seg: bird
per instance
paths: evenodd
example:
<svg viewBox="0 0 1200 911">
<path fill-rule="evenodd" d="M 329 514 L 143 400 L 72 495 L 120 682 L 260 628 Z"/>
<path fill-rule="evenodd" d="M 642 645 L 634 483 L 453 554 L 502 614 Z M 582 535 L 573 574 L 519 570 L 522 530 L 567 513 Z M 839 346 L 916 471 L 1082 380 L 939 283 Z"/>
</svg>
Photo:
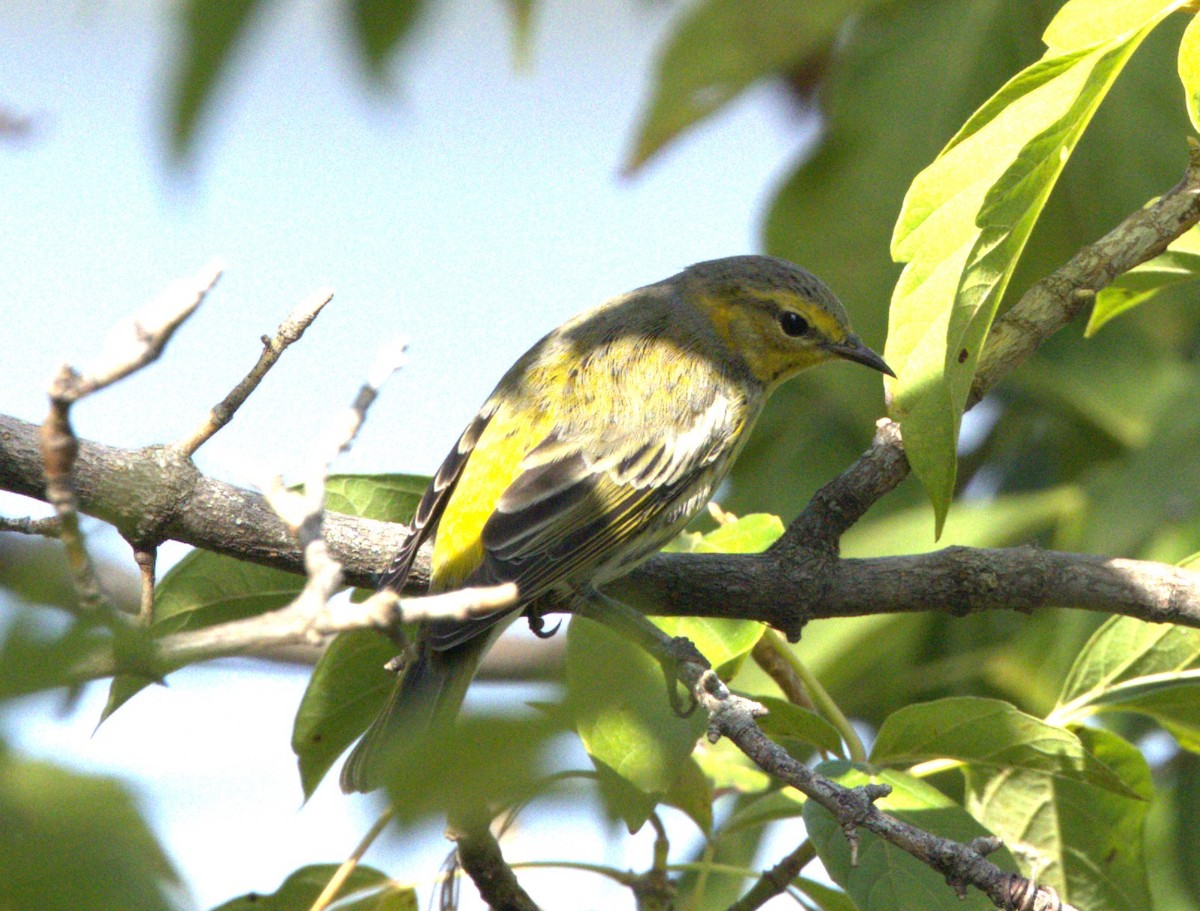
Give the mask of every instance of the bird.
<svg viewBox="0 0 1200 911">
<path fill-rule="evenodd" d="M 768 397 L 783 382 L 809 367 L 841 358 L 895 376 L 884 360 L 853 333 L 845 309 L 827 285 L 807 270 L 779 258 L 745 254 L 697 263 L 670 277 L 607 301 L 553 329 L 513 364 L 458 439 L 421 498 L 409 533 L 378 586 L 401 591 L 422 545 L 432 537 L 430 592 L 511 582 L 517 584 L 518 601 L 511 609 L 481 617 L 422 623 L 386 705 L 343 764 L 340 783 L 345 792 L 374 790 L 398 739 L 455 718 L 485 651 L 508 624 L 524 613 L 535 632 L 541 631 L 541 604 L 563 604 L 624 575 L 676 536 L 709 501 L 732 467 Z"/>
</svg>

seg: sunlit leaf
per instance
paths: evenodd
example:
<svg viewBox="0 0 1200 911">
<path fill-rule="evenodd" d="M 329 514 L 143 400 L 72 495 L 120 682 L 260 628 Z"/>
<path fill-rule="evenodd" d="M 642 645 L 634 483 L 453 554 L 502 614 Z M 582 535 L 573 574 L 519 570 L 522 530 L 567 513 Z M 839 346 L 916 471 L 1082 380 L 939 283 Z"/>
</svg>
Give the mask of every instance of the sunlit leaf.
<svg viewBox="0 0 1200 911">
<path fill-rule="evenodd" d="M 1194 129 L 1200 132 L 1200 19 L 1194 15 L 1185 32 L 1179 49 L 1178 67 L 1179 75 L 1184 87 L 1187 110 Z"/>
<path fill-rule="evenodd" d="M 831 878 L 848 893 L 856 906 L 863 911 L 908 911 L 915 908 L 952 911 L 994 908 L 986 896 L 972 888 L 961 900 L 941 874 L 897 847 L 860 828 L 857 866 L 851 863 L 850 850 L 842 827 L 826 809 L 809 799 L 805 804 L 803 816 L 810 836 Z M 893 793 L 875 803 L 879 809 L 917 827 L 943 837 L 963 842 L 991 834 L 964 810 L 931 785 L 902 772 L 887 770 L 871 775 L 841 760 L 818 765 L 817 771 L 847 787 L 858 787 L 871 783 L 890 784 Z M 1006 847 L 988 856 L 990 861 L 1015 872 L 1016 864 Z"/>
<path fill-rule="evenodd" d="M 0 905 L 7 911 L 170 911 L 180 907 L 178 900 L 181 884 L 174 869 L 125 787 L 111 778 L 78 774 L 41 762 L 26 761 L 0 751 L 0 896 Z"/>
<path fill-rule="evenodd" d="M 1113 732 L 1082 727 L 1076 732 L 1085 747 L 1130 786 L 1135 796 L 1127 797 L 1084 781 L 1027 770 L 994 773 L 980 767 L 967 768 L 968 809 L 1008 844 L 1017 846 L 1023 873 L 1055 888 L 1065 902 L 1090 911 L 1147 911 L 1151 907 L 1142 848 L 1142 826 L 1152 792 L 1149 770 L 1140 752 Z"/>
<path fill-rule="evenodd" d="M 997 771 L 1027 770 L 1051 777 L 1082 781 L 1127 797 L 1131 795 L 1130 787 L 1088 751 L 1074 733 L 1031 716 L 1000 700 L 977 697 L 951 697 L 905 707 L 892 714 L 881 727 L 871 752 L 871 762 L 883 765 L 910 765 L 934 759 L 948 759 Z"/>
<path fill-rule="evenodd" d="M 577 616 L 568 628 L 566 674 L 569 706 L 577 732 L 601 775 L 602 794 L 610 801 L 610 807 L 633 831 L 641 827 L 654 800 L 673 790 L 705 724 L 701 711 L 682 719 L 671 706 L 663 670 L 646 653 L 607 628 Z M 622 788 L 613 788 L 605 773 L 609 772 L 652 801 L 634 799 Z"/>
<path fill-rule="evenodd" d="M 1200 753 L 1200 630 L 1165 624 L 1150 624 L 1128 617 L 1113 617 L 1098 630 L 1078 657 L 1051 718 L 1059 724 L 1075 723 L 1094 713 L 1109 711 L 1133 712 L 1150 717 L 1169 730 L 1186 749 Z"/>
<path fill-rule="evenodd" d="M 974 114 L 930 166 L 914 180 L 896 225 L 892 248 L 894 258 L 908 263 L 895 289 L 885 356 L 900 378 L 890 383 L 893 394 L 892 414 L 903 425 L 909 462 L 929 493 L 939 531 L 954 491 L 958 427 L 984 341 L 1015 265 L 1062 169 L 1115 78 L 1150 29 L 1170 11 L 1160 3 L 1143 18 L 1100 43 L 1061 53 L 1051 52 L 1012 79 Z"/>
</svg>

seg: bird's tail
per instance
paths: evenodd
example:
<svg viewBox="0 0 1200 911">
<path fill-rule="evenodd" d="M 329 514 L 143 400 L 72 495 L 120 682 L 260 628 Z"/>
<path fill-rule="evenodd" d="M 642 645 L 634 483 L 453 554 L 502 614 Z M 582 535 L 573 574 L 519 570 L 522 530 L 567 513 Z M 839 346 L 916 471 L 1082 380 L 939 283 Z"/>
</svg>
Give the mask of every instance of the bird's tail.
<svg viewBox="0 0 1200 911">
<path fill-rule="evenodd" d="M 494 637 L 490 631 L 448 649 L 436 650 L 429 646 L 429 636 L 423 636 L 416 655 L 402 671 L 385 706 L 347 758 L 341 771 L 340 784 L 344 792 L 366 792 L 382 786 L 387 774 L 396 772 L 395 755 L 400 745 L 424 735 L 435 725 L 452 721 L 462 704 L 468 686 Z"/>
</svg>

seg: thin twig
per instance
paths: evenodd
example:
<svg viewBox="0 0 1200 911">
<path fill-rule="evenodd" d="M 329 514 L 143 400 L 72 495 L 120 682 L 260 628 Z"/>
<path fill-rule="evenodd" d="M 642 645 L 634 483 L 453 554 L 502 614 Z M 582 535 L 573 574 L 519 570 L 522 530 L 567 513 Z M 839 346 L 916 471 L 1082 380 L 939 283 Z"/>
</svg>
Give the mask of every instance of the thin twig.
<svg viewBox="0 0 1200 911">
<path fill-rule="evenodd" d="M 81 607 L 93 611 L 106 603 L 93 562 L 89 554 L 79 525 L 78 506 L 73 474 L 80 446 L 69 421 L 70 408 L 75 403 L 157 360 L 175 331 L 196 309 L 220 276 L 220 268 L 214 262 L 192 279 L 178 282 L 145 307 L 118 323 L 110 332 L 100 354 L 84 373 L 65 363 L 52 381 L 49 392 L 50 410 L 42 426 L 41 439 L 46 498 L 54 507 L 60 522 L 60 533 Z"/>
<path fill-rule="evenodd" d="M 140 584 L 140 600 L 138 622 L 144 627 L 148 627 L 153 621 L 155 597 L 157 548 L 134 548 L 134 558 L 139 570 Z"/>
<path fill-rule="evenodd" d="M 389 806 L 372 826 L 350 855 L 339 867 L 312 905 L 309 911 L 324 911 L 331 904 L 346 881 L 356 868 L 366 852 L 395 816 L 395 811 Z"/>
<path fill-rule="evenodd" d="M 34 536 L 39 536 L 58 539 L 61 535 L 61 520 L 56 516 L 39 518 L 29 517 L 12 518 L 0 516 L 0 532 L 12 532 Z"/>
<path fill-rule="evenodd" d="M 297 306 L 279 326 L 274 338 L 262 337 L 263 349 L 257 362 L 246 376 L 221 402 L 216 405 L 190 435 L 176 443 L 175 447 L 189 458 L 206 442 L 228 423 L 289 346 L 300 339 L 305 331 L 333 296 L 332 291 L 322 290 L 314 294 Z"/>
<path fill-rule="evenodd" d="M 816 851 L 812 841 L 806 840 L 769 870 L 764 872 L 755 884 L 737 900 L 728 907 L 727 911 L 755 911 L 771 899 L 784 892 L 799 875 L 803 868 L 816 857 Z"/>
</svg>

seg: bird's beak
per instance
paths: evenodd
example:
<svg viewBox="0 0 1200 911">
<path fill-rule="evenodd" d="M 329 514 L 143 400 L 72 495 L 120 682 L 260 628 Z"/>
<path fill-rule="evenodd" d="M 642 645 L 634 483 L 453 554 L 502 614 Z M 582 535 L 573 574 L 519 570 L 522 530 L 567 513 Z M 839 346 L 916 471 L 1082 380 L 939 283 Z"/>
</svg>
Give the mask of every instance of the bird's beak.
<svg viewBox="0 0 1200 911">
<path fill-rule="evenodd" d="M 864 344 L 856 335 L 850 334 L 841 343 L 832 343 L 828 345 L 828 350 L 837 356 L 866 366 L 893 377 L 897 376 L 879 354 Z"/>
</svg>

